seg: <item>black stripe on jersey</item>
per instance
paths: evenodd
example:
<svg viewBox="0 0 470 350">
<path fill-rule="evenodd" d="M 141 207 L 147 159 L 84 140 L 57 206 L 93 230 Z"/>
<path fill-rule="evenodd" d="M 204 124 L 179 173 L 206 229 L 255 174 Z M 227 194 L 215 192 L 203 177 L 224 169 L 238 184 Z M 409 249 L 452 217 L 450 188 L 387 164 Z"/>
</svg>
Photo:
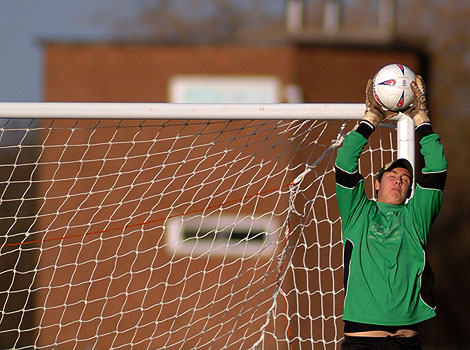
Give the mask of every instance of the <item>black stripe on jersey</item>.
<svg viewBox="0 0 470 350">
<path fill-rule="evenodd" d="M 422 173 L 418 181 L 418 185 L 423 188 L 427 189 L 431 189 L 443 191 L 446 181 L 447 174 L 447 170 L 443 170 L 445 171 L 438 172 L 426 173 Z"/>
<path fill-rule="evenodd" d="M 428 262 L 426 251 L 425 253 L 425 265 L 423 271 L 421 275 L 421 282 L 420 295 L 422 299 L 430 308 L 435 309 L 436 307 L 434 301 L 432 292 L 435 280 L 434 278 L 434 274 L 431 267 Z"/>
<path fill-rule="evenodd" d="M 354 173 L 349 173 L 341 169 L 337 166 L 335 166 L 336 182 L 337 184 L 347 188 L 354 188 L 359 182 L 363 180 L 363 176 L 357 171 Z"/>
<path fill-rule="evenodd" d="M 344 269 L 343 270 L 343 280 L 345 292 L 346 295 L 347 291 L 349 277 L 350 263 L 352 253 L 354 246 L 354 245 L 352 241 L 348 239 L 346 239 L 343 254 Z"/>
</svg>

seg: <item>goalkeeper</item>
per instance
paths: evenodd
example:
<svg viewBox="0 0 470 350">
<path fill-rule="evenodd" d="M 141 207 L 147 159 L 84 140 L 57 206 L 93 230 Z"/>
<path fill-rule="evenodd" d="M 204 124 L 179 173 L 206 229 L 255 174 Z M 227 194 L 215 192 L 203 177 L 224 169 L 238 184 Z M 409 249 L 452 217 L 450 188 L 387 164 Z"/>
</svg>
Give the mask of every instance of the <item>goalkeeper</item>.
<svg viewBox="0 0 470 350">
<path fill-rule="evenodd" d="M 337 154 L 335 165 L 338 208 L 342 221 L 344 252 L 344 281 L 345 293 L 343 321 L 345 338 L 341 349 L 421 349 L 417 336 L 419 323 L 436 315 L 431 290 L 434 281 L 432 272 L 427 262 L 425 252 L 428 232 L 441 207 L 442 193 L 446 178 L 447 164 L 439 136 L 433 132 L 428 115 L 424 82 L 418 75 L 413 86 L 414 104 L 403 112 L 413 119 L 425 165 L 418 177 L 413 197 L 406 204 L 406 199 L 410 197 L 413 181 L 413 167 L 406 159 L 399 159 L 384 166 L 377 175 L 374 183 L 378 201 L 367 199 L 364 190 L 364 179 L 358 171 L 358 159 L 371 134 L 380 122 L 398 113 L 383 110 L 373 96 L 371 79 L 367 85 L 365 114 L 358 127 L 347 136 Z"/>
</svg>

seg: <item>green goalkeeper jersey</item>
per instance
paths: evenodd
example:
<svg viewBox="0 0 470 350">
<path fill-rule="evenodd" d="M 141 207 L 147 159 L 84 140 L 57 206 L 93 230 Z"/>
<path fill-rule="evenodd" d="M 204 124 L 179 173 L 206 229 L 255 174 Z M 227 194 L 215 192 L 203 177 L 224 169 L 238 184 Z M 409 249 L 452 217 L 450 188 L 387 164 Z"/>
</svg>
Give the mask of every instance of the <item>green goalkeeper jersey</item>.
<svg viewBox="0 0 470 350">
<path fill-rule="evenodd" d="M 428 232 L 441 207 L 442 195 L 446 176 L 447 164 L 438 135 L 433 132 L 430 124 L 421 125 L 417 130 L 425 165 L 418 178 L 413 197 L 404 205 L 392 205 L 379 202 L 367 198 L 364 191 L 364 179 L 358 171 L 358 160 L 372 130 L 366 123 L 361 123 L 359 127 L 345 138 L 344 143 L 338 151 L 335 165 L 337 188 L 337 201 L 342 223 L 344 250 L 344 272 L 345 294 L 343 320 L 367 324 L 394 326 L 415 324 L 435 316 L 435 309 L 431 293 L 433 278 L 432 272 L 426 260 L 425 250 Z"/>
</svg>

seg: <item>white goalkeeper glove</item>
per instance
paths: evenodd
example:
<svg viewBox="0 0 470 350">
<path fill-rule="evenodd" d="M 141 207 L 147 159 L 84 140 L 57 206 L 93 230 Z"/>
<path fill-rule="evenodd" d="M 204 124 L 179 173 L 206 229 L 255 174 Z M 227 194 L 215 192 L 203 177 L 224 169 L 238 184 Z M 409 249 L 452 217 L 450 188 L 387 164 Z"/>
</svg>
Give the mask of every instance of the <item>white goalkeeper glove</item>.
<svg viewBox="0 0 470 350">
<path fill-rule="evenodd" d="M 375 127 L 382 121 L 384 121 L 397 115 L 399 113 L 384 109 L 377 101 L 374 96 L 373 89 L 373 83 L 370 78 L 367 83 L 366 92 L 365 90 L 366 96 L 366 100 L 365 102 L 366 106 L 366 110 L 364 115 L 363 120 L 366 120 L 370 123 Z"/>
</svg>

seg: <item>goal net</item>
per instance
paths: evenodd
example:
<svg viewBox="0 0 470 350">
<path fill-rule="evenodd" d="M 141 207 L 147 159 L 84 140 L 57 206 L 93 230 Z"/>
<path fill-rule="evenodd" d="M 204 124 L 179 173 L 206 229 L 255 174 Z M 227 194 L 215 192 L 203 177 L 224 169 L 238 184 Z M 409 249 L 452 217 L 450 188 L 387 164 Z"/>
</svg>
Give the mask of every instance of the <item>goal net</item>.
<svg viewBox="0 0 470 350">
<path fill-rule="evenodd" d="M 30 349 L 336 349 L 342 340 L 343 287 L 341 225 L 335 201 L 334 161 L 337 148 L 362 114 L 363 105 L 284 106 L 278 110 L 255 106 L 233 118 L 240 111 L 233 106 L 204 106 L 204 112 L 186 105 L 185 113 L 171 113 L 164 104 L 147 108 L 130 104 L 124 109 L 111 103 L 104 118 L 99 105 L 71 104 L 57 111 L 46 103 L 24 110 L 3 104 L 2 118 L 0 132 L 0 228 L 0 342 L 2 348 Z M 397 157 L 397 133 L 394 122 L 374 133 L 360 160 L 360 170 L 366 178 L 368 195 L 373 197 L 372 178 L 383 163 Z"/>
</svg>

